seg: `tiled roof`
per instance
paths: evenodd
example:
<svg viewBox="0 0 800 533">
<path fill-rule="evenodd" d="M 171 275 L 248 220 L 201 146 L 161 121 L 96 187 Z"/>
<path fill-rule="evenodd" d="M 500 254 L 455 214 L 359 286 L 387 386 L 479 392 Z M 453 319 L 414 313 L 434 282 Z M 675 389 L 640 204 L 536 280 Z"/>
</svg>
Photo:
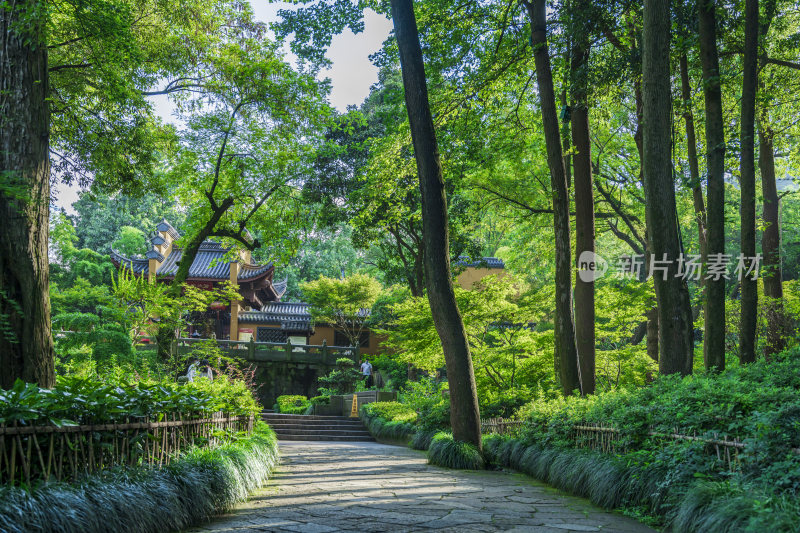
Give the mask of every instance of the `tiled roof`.
<svg viewBox="0 0 800 533">
<path fill-rule="evenodd" d="M 261 275 L 272 267 L 272 263 L 264 265 L 241 264 L 238 275 L 238 280 L 247 280 L 252 279 Z"/>
<path fill-rule="evenodd" d="M 161 219 L 163 220 L 157 225 L 157 230 L 160 232 L 166 232 L 172 236 L 173 240 L 178 240 L 181 236 L 177 230 L 165 219 Z"/>
<path fill-rule="evenodd" d="M 196 257 L 189 270 L 189 278 L 214 279 L 224 280 L 230 278 L 230 263 L 224 256 L 230 250 L 222 246 L 220 242 L 210 241 L 204 241 L 201 245 Z M 158 276 L 173 277 L 177 272 L 179 263 L 182 257 L 182 250 L 175 247 L 165 260 L 155 249 L 148 252 L 148 258 L 164 260 L 158 266 L 156 273 Z M 272 268 L 272 264 L 262 265 L 242 264 L 237 279 L 245 281 L 254 279 L 266 273 Z M 112 252 L 112 260 L 116 263 L 133 264 L 135 274 L 148 273 L 148 261 L 127 258 L 115 252 Z"/>
<path fill-rule="evenodd" d="M 245 323 L 259 323 L 280 325 L 282 330 L 297 331 L 305 331 L 311 329 L 311 316 L 309 312 L 309 304 L 304 303 L 282 302 L 271 302 L 264 305 L 260 311 L 250 311 L 239 313 L 239 321 Z"/>
<path fill-rule="evenodd" d="M 271 283 L 274 289 L 279 298 L 283 296 L 287 289 L 288 285 L 288 275 L 284 280 Z"/>
<path fill-rule="evenodd" d="M 112 249 L 110 256 L 115 265 L 125 267 L 132 270 L 135 274 L 142 274 L 143 272 L 147 272 L 149 263 L 148 259 L 130 259 L 118 253 Z"/>
<path fill-rule="evenodd" d="M 501 259 L 492 257 L 484 257 L 476 261 L 472 261 L 468 256 L 460 256 L 455 263 L 456 265 L 464 267 L 488 268 L 505 269 L 505 264 Z"/>
<path fill-rule="evenodd" d="M 163 261 L 164 257 L 163 255 L 154 249 L 151 249 L 146 252 L 145 257 L 149 259 L 156 259 L 159 261 Z"/>
<path fill-rule="evenodd" d="M 224 259 L 225 250 L 216 246 L 208 246 L 203 242 L 192 264 L 189 269 L 188 278 L 195 278 L 218 279 L 230 279 L 230 263 Z M 182 250 L 178 249 L 173 249 L 172 253 L 159 266 L 157 270 L 157 275 L 171 277 L 177 273 L 179 263 L 182 257 Z"/>
</svg>

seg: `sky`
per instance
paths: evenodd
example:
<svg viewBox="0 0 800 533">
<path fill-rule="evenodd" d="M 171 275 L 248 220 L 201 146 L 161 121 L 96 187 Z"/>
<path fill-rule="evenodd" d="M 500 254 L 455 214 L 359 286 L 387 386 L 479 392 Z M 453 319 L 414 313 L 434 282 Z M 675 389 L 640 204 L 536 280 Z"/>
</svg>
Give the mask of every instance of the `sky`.
<svg viewBox="0 0 800 533">
<path fill-rule="evenodd" d="M 371 85 L 377 82 L 377 68 L 369 61 L 369 56 L 379 50 L 383 42 L 388 36 L 392 27 L 391 21 L 369 9 L 365 15 L 365 31 L 355 36 L 349 29 L 334 38 L 327 56 L 332 60 L 333 66 L 322 74 L 331 79 L 332 89 L 329 99 L 331 104 L 339 110 L 344 111 L 348 105 L 358 105 L 368 96 Z M 280 3 L 271 4 L 266 0 L 250 0 L 257 19 L 264 22 L 272 22 L 278 20 L 277 13 L 280 8 L 293 8 L 292 4 Z M 57 192 L 56 197 L 56 207 L 66 209 L 68 213 L 75 213 L 71 206 L 77 199 L 80 189 L 76 186 L 69 187 L 58 183 L 54 188 Z M 166 97 L 153 98 L 156 113 L 165 121 L 172 122 L 172 106 Z M 289 53 L 286 59 L 291 62 L 293 58 Z"/>
</svg>

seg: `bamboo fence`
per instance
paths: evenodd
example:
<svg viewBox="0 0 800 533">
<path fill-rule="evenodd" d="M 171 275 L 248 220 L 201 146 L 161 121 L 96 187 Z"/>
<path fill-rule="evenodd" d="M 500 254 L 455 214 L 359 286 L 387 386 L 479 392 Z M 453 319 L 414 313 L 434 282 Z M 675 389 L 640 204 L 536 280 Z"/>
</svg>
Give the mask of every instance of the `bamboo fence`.
<svg viewBox="0 0 800 533">
<path fill-rule="evenodd" d="M 741 466 L 740 454 L 747 449 L 745 442 L 739 438 L 713 432 L 709 434 L 699 436 L 695 434 L 691 435 L 682 434 L 677 428 L 671 432 L 661 432 L 650 430 L 645 434 L 653 438 L 668 441 L 691 441 L 701 443 L 708 454 L 714 454 L 719 461 L 725 464 L 728 470 L 733 471 L 738 470 Z M 605 453 L 623 453 L 630 447 L 630 442 L 622 432 L 615 428 L 598 424 L 574 425 L 574 438 L 577 446 L 588 448 Z M 800 449 L 792 448 L 791 453 L 800 454 Z"/>
<path fill-rule="evenodd" d="M 518 420 L 499 418 L 490 418 L 486 419 L 481 419 L 481 434 L 487 434 L 494 433 L 503 435 L 514 434 L 522 426 L 523 422 L 522 420 Z"/>
<path fill-rule="evenodd" d="M 224 435 L 231 432 L 252 432 L 254 416 L 227 416 L 220 411 L 207 418 L 185 418 L 179 414 L 168 415 L 160 421 L 140 420 L 109 424 L 66 426 L 36 426 L 0 425 L 0 484 L 31 486 L 34 482 L 75 480 L 81 476 L 112 467 L 144 465 L 157 468 L 166 465 L 183 450 L 192 446 L 213 447 L 220 443 Z"/>
</svg>

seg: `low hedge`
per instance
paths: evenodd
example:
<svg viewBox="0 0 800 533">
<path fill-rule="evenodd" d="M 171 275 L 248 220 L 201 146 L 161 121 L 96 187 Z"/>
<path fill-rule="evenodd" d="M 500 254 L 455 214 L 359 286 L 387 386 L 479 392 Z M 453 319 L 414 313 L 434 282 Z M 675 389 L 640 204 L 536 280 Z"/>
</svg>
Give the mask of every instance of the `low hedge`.
<svg viewBox="0 0 800 533">
<path fill-rule="evenodd" d="M 305 414 L 309 407 L 312 405 L 305 395 L 281 395 L 276 400 L 276 408 L 277 412 L 287 414 Z"/>
<path fill-rule="evenodd" d="M 734 365 L 721 373 L 701 373 L 686 377 L 664 375 L 645 387 L 618 390 L 583 398 L 575 397 L 533 402 L 520 412 L 526 422 L 517 440 L 491 435 L 483 440 L 486 459 L 499 466 L 509 466 L 562 489 L 590 499 L 605 508 L 623 508 L 638 515 L 648 515 L 678 531 L 799 531 L 800 517 L 800 456 L 792 450 L 800 447 L 800 373 L 800 348 L 794 347 L 768 361 L 763 360 L 744 366 Z M 611 426 L 617 431 L 617 453 L 611 456 L 579 448 L 574 428 L 577 424 Z M 704 442 L 663 437 L 675 433 L 710 438 L 739 438 L 745 447 L 739 453 L 733 471 Z"/>
<path fill-rule="evenodd" d="M 360 415 L 371 434 L 378 440 L 406 442 L 412 439 L 417 429 L 415 424 L 418 415 L 411 407 L 397 402 L 374 402 L 363 405 L 360 409 Z"/>
<path fill-rule="evenodd" d="M 438 432 L 432 439 L 428 451 L 428 463 L 448 468 L 478 470 L 483 469 L 485 465 L 483 456 L 479 450 L 473 445 L 466 442 L 455 441 L 451 433 L 445 432 Z"/>
<path fill-rule="evenodd" d="M 733 477 L 722 482 L 678 474 L 667 466 L 666 456 L 675 450 L 665 450 L 652 462 L 648 454 L 609 455 L 575 448 L 553 448 L 499 435 L 486 435 L 483 440 L 484 457 L 490 465 L 510 467 L 567 492 L 590 499 L 594 504 L 607 509 L 621 508 L 638 517 L 654 517 L 673 531 L 714 533 L 748 531 L 794 532 L 800 522 L 800 506 L 793 497 L 773 494 L 767 487 L 749 483 Z"/>
<path fill-rule="evenodd" d="M 240 438 L 213 449 L 193 449 L 179 459 L 160 469 L 135 468 L 109 470 L 86 478 L 74 484 L 60 483 L 44 484 L 29 491 L 10 487 L 0 488 L 0 531 L 11 533 L 37 532 L 88 533 L 113 530 L 122 533 L 154 533 L 179 530 L 208 520 L 216 515 L 229 510 L 237 503 L 245 500 L 249 493 L 265 483 L 278 459 L 277 442 L 274 432 L 265 424 L 258 422 L 252 435 Z"/>
</svg>

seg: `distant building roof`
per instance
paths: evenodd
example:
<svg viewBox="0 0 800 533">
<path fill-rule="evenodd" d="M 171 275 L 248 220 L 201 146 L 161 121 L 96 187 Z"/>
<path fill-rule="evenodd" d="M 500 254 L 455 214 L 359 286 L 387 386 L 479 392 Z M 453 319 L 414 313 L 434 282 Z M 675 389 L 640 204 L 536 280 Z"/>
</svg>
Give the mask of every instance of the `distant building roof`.
<svg viewBox="0 0 800 533">
<path fill-rule="evenodd" d="M 118 267 L 123 266 L 130 270 L 135 274 L 139 275 L 143 274 L 147 274 L 149 266 L 149 259 L 131 259 L 124 256 L 112 249 L 110 256 L 114 264 Z"/>
<path fill-rule="evenodd" d="M 474 261 L 469 257 L 461 255 L 455 263 L 456 265 L 464 267 L 504 269 L 505 265 L 501 259 L 493 257 L 484 257 L 478 260 Z"/>
<path fill-rule="evenodd" d="M 214 281 L 230 279 L 230 263 L 224 256 L 231 249 L 223 247 L 220 243 L 213 241 L 204 241 L 201 246 L 189 270 L 189 279 Z M 178 270 L 179 263 L 182 258 L 182 250 L 175 246 L 166 258 L 155 250 L 148 251 L 147 255 L 148 259 L 155 259 L 159 262 L 156 272 L 157 276 L 168 278 L 174 277 Z M 112 250 L 111 257 L 114 264 L 132 267 L 135 274 L 149 274 L 149 261 L 145 260 L 128 258 Z M 238 281 L 249 281 L 260 277 L 274 269 L 273 264 L 263 265 L 242 264 L 238 274 Z"/>
<path fill-rule="evenodd" d="M 260 311 L 248 311 L 239 313 L 239 323 L 261 323 L 271 325 L 279 325 L 282 330 L 293 331 L 307 331 L 311 329 L 311 315 L 309 311 L 310 305 L 305 303 L 281 302 L 269 302 L 263 306 Z"/>
<path fill-rule="evenodd" d="M 176 276 L 184 251 L 173 243 L 181 237 L 178 231 L 164 219 L 151 234 L 150 241 L 153 246 L 146 254 L 144 259 L 130 258 L 112 250 L 111 258 L 116 266 L 131 269 L 136 275 L 150 276 L 150 260 L 155 260 L 156 270 L 154 274 L 161 279 L 170 279 Z M 278 300 L 286 293 L 287 279 L 273 285 L 274 266 L 272 263 L 264 265 L 256 265 L 241 261 L 242 255 L 237 260 L 239 266 L 237 277 L 240 293 L 247 306 L 261 308 L 265 303 Z M 225 256 L 232 250 L 215 241 L 205 240 L 201 245 L 189 269 L 187 281 L 210 282 L 222 282 L 230 279 L 232 263 Z"/>
</svg>

